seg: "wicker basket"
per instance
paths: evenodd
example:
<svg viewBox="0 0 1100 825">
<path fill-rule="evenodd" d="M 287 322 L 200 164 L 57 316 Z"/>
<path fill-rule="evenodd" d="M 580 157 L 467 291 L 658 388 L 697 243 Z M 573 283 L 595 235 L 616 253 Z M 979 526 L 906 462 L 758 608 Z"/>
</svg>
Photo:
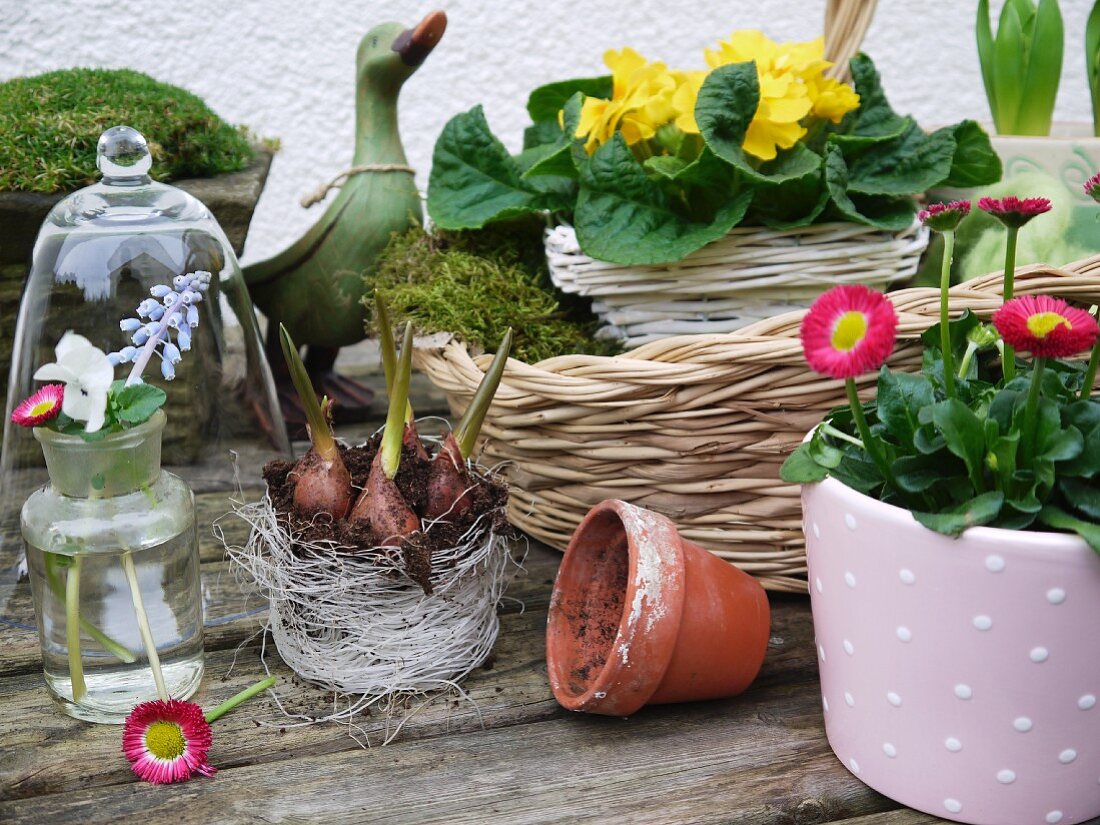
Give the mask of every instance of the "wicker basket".
<svg viewBox="0 0 1100 825">
<path fill-rule="evenodd" d="M 884 290 L 915 275 L 929 232 L 917 222 L 896 234 L 849 222 L 832 222 L 791 230 L 772 230 L 759 227 L 739 227 L 676 263 L 650 266 L 631 266 L 596 260 L 583 254 L 571 226 L 562 225 L 546 231 L 545 250 L 552 280 L 561 291 L 594 298 L 593 308 L 604 323 L 598 335 L 623 340 L 628 346 L 638 346 L 672 335 L 732 332 L 754 322 L 809 305 L 818 294 L 839 283 L 860 283 Z"/>
<path fill-rule="evenodd" d="M 805 573 L 798 488 L 778 481 L 778 468 L 788 453 L 829 409 L 845 402 L 843 383 L 813 375 L 803 361 L 798 333 L 802 310 L 764 320 L 734 334 L 670 337 L 613 358 L 572 354 L 530 365 L 510 359 L 500 390 L 485 422 L 482 462 L 502 464 L 512 489 L 508 518 L 527 533 L 561 550 L 588 508 L 606 498 L 620 498 L 673 517 L 685 536 L 756 575 L 769 590 L 804 591 Z M 443 390 L 456 414 L 465 408 L 489 361 L 488 355 L 472 358 L 463 343 L 453 339 L 439 347 L 416 351 L 417 365 Z M 1052 294 L 1084 304 L 1100 303 L 1100 255 L 1063 268 L 1021 267 L 1016 277 L 1016 294 Z M 911 369 L 919 364 L 918 334 L 937 320 L 939 291 L 922 288 L 898 291 L 889 295 L 900 315 L 899 346 L 891 365 Z M 999 272 L 963 284 L 951 290 L 951 308 L 956 314 L 967 308 L 986 318 L 1002 303 Z M 862 387 L 872 387 L 875 376 L 865 376 Z"/>
</svg>

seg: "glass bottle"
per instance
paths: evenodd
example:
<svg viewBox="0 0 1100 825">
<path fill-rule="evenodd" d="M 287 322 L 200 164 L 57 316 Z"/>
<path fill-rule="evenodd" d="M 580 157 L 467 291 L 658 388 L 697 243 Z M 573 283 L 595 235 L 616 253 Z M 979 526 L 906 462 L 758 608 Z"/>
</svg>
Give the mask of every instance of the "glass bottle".
<svg viewBox="0 0 1100 825">
<path fill-rule="evenodd" d="M 94 442 L 40 427 L 32 432 L 43 450 L 50 482 L 32 494 L 21 509 L 21 521 L 48 692 L 66 714 L 92 722 L 121 722 L 137 703 L 156 698 L 188 699 L 198 687 L 203 673 L 203 628 L 194 496 L 182 479 L 161 469 L 161 444 L 167 416 L 160 410 L 145 423 Z"/>
</svg>

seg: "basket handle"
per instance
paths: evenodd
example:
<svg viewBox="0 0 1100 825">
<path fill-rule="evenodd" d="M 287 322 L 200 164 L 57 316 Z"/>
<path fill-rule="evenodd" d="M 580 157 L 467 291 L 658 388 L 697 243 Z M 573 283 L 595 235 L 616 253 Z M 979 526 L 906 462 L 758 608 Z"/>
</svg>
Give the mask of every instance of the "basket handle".
<svg viewBox="0 0 1100 825">
<path fill-rule="evenodd" d="M 825 75 L 846 82 L 850 81 L 849 60 L 858 53 L 876 10 L 877 0 L 826 0 L 824 36 L 825 44 L 825 58 L 835 64 L 826 71 Z"/>
</svg>

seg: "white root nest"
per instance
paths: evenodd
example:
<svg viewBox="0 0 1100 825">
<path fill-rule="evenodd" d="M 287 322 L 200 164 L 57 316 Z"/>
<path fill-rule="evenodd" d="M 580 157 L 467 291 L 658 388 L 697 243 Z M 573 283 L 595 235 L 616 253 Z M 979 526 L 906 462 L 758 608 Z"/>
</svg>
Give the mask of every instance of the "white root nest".
<svg viewBox="0 0 1100 825">
<path fill-rule="evenodd" d="M 488 658 L 500 628 L 496 608 L 517 565 L 507 539 L 493 529 L 502 519 L 501 509 L 486 512 L 465 532 L 457 546 L 433 552 L 431 563 L 431 596 L 407 576 L 399 549 L 390 547 L 353 554 L 331 541 L 305 541 L 288 533 L 266 494 L 260 502 L 238 506 L 234 512 L 252 526 L 245 546 L 225 546 L 244 586 L 266 596 L 270 605 L 267 626 L 285 663 L 303 678 L 339 694 L 347 694 L 348 705 L 323 719 L 349 719 L 378 702 L 391 706 L 398 695 L 421 694 L 445 687 L 463 693 L 457 682 Z M 322 720 L 299 716 L 309 722 Z"/>
</svg>

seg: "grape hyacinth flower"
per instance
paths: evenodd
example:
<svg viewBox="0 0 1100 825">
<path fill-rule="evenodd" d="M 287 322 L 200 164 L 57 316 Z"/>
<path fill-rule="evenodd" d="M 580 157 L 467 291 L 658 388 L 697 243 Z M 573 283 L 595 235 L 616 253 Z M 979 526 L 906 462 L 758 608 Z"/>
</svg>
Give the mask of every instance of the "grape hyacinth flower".
<svg viewBox="0 0 1100 825">
<path fill-rule="evenodd" d="M 124 347 L 108 356 L 114 366 L 130 362 L 134 365 L 126 381 L 127 386 L 140 382 L 143 371 L 154 354 L 160 358 L 161 373 L 166 381 L 175 378 L 175 366 L 181 359 L 181 353 L 190 350 L 193 330 L 199 323 L 198 305 L 209 286 L 212 275 L 205 270 L 174 277 L 171 287 L 159 284 L 150 289 L 151 297 L 143 300 L 137 307 L 137 317 L 124 319 L 119 323 L 122 331 L 130 334 L 132 345 Z M 171 340 L 175 331 L 175 343 Z"/>
</svg>

